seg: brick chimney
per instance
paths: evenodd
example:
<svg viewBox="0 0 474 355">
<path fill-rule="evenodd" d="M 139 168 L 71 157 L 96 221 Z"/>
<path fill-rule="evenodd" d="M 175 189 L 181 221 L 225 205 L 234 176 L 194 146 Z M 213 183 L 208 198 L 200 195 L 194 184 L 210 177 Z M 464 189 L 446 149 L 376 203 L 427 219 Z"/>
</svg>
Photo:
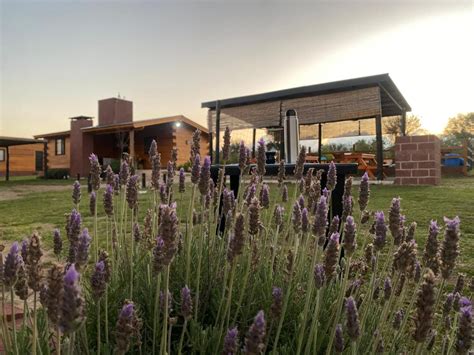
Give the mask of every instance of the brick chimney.
<svg viewBox="0 0 474 355">
<path fill-rule="evenodd" d="M 124 123 L 133 121 L 133 102 L 119 98 L 109 98 L 109 99 L 98 100 L 98 125 L 100 126 L 113 124 L 120 123 Z"/>
<path fill-rule="evenodd" d="M 70 173 L 74 178 L 78 173 L 83 177 L 88 176 L 89 164 L 88 160 L 89 156 L 93 151 L 93 137 L 90 135 L 84 134 L 81 129 L 85 127 L 89 127 L 93 125 L 92 117 L 82 116 L 75 117 L 71 117 L 70 150 Z"/>
</svg>

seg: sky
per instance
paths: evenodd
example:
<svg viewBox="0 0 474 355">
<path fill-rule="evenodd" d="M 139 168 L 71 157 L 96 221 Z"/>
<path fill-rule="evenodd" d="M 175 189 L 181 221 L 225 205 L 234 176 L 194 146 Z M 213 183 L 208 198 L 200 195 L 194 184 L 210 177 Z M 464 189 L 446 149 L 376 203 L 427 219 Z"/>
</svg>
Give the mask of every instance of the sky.
<svg viewBox="0 0 474 355">
<path fill-rule="evenodd" d="M 412 112 L 420 117 L 424 128 L 434 133 L 441 133 L 448 118 L 462 112 L 474 111 L 474 1 L 367 1 L 197 1 L 72 1 L 0 0 L 0 59 L 0 135 L 27 137 L 37 134 L 70 129 L 68 117 L 80 115 L 97 116 L 97 100 L 120 95 L 134 102 L 134 120 L 182 114 L 205 125 L 206 111 L 200 108 L 200 102 L 377 74 L 388 73 L 412 107 Z"/>
</svg>

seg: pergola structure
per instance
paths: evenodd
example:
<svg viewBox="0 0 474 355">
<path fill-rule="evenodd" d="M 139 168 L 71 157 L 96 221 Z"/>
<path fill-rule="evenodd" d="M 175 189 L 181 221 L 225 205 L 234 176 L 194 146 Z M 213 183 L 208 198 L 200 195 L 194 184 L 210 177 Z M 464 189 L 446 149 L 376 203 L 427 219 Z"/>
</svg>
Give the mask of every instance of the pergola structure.
<svg viewBox="0 0 474 355">
<path fill-rule="evenodd" d="M 368 119 L 375 119 L 377 174 L 378 179 L 383 179 L 383 160 L 382 117 L 400 116 L 401 132 L 405 136 L 406 114 L 411 108 L 388 74 L 377 75 L 276 91 L 226 99 L 219 99 L 202 103 L 201 108 L 208 108 L 208 124 L 210 135 L 211 153 L 214 137 L 215 143 L 215 156 L 212 163 L 219 164 L 220 132 L 227 127 L 234 129 L 253 128 L 253 147 L 255 147 L 255 130 L 261 128 L 277 130 L 282 130 L 284 118 L 288 110 L 296 110 L 300 125 L 311 125 L 318 124 L 318 130 L 319 154 L 321 154 L 321 143 L 323 124 L 327 123 Z M 284 138 L 282 134 L 282 145 L 284 145 Z"/>
<path fill-rule="evenodd" d="M 5 176 L 5 180 L 8 181 L 10 176 L 10 158 L 9 147 L 14 146 L 41 143 L 45 144 L 46 148 L 46 141 L 40 139 L 22 138 L 8 137 L 0 136 L 0 148 L 5 148 L 6 156 L 5 158 L 6 162 Z"/>
</svg>

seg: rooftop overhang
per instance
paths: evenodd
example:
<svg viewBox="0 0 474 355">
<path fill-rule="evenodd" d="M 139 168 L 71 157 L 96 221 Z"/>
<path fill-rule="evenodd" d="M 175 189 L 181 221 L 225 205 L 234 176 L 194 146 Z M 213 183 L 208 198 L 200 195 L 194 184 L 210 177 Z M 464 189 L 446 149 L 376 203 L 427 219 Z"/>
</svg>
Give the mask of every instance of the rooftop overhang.
<svg viewBox="0 0 474 355">
<path fill-rule="evenodd" d="M 37 135 L 34 136 L 35 139 L 42 138 L 52 138 L 69 136 L 70 135 L 70 131 L 69 130 L 67 131 L 54 132 L 50 133 Z"/>
<path fill-rule="evenodd" d="M 385 117 L 402 115 L 411 110 L 411 108 L 387 73 L 386 74 L 372 76 L 301 87 L 226 99 L 204 102 L 201 106 L 209 109 L 208 116 L 208 126 L 211 132 L 215 130 L 217 104 L 219 104 L 220 122 L 220 130 L 228 127 L 232 129 L 281 127 L 286 111 L 290 109 L 297 110 L 300 125 L 332 122 L 351 121 L 372 118 L 379 116 Z"/>
<path fill-rule="evenodd" d="M 22 138 L 12 137 L 8 137 L 0 136 L 0 146 L 2 147 L 6 147 L 22 145 L 33 144 L 43 144 L 47 141 L 40 139 Z"/>
</svg>

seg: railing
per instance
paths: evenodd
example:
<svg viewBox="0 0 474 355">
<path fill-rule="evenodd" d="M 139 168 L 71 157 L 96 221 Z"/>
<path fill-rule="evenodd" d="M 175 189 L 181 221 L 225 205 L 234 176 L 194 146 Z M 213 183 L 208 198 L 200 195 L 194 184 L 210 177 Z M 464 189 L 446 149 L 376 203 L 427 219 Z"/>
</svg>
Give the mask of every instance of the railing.
<svg viewBox="0 0 474 355">
<path fill-rule="evenodd" d="M 451 173 L 467 175 L 469 171 L 474 168 L 474 148 L 471 142 L 466 139 L 461 146 L 447 146 L 441 148 L 441 155 L 443 160 L 445 161 L 447 154 L 458 154 L 458 158 L 460 158 L 463 160 L 463 164 L 458 166 L 448 166 L 442 163 L 442 173 Z"/>
</svg>

